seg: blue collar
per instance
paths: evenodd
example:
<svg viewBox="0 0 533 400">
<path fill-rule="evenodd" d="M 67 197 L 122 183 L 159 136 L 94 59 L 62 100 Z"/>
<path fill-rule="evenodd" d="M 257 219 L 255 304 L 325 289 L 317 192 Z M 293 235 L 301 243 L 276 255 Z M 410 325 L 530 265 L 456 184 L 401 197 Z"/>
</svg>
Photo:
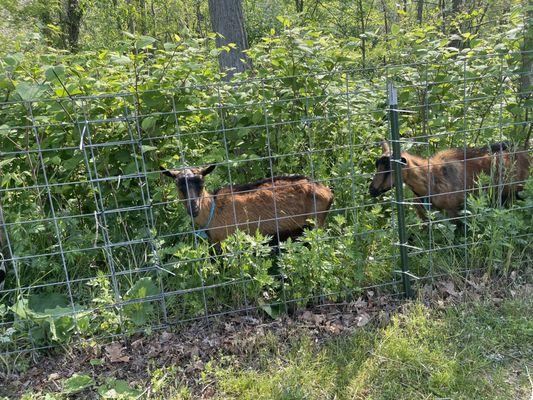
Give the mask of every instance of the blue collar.
<svg viewBox="0 0 533 400">
<path fill-rule="evenodd" d="M 424 197 L 421 197 L 420 199 L 424 208 L 429 211 L 430 209 L 431 202 L 430 201 L 430 197 L 428 196 Z"/>
<path fill-rule="evenodd" d="M 209 239 L 207 232 L 214 216 L 215 207 L 216 205 L 215 198 L 213 195 L 212 199 L 212 203 L 210 208 L 210 212 L 208 220 L 206 224 L 203 228 L 195 230 L 194 234 L 198 237 L 205 239 Z"/>
</svg>

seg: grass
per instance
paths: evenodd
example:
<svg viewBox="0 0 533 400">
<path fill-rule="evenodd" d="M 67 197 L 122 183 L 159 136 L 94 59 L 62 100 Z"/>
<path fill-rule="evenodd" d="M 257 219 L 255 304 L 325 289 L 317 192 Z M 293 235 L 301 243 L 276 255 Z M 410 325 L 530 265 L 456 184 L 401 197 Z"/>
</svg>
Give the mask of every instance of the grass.
<svg viewBox="0 0 533 400">
<path fill-rule="evenodd" d="M 286 353 L 284 346 L 271 346 L 271 352 L 260 354 L 255 366 L 231 365 L 214 368 L 212 374 L 216 377 L 218 398 L 253 399 L 433 399 L 443 398 L 464 399 L 524 399 L 530 390 L 526 367 L 532 356 L 533 323 L 528 317 L 532 305 L 530 300 L 506 300 L 498 305 L 493 303 L 473 304 L 438 312 L 425 307 L 419 303 L 411 305 L 406 313 L 394 317 L 390 325 L 382 329 L 370 328 L 345 337 L 332 339 L 319 346 L 304 335 L 292 340 Z"/>
<path fill-rule="evenodd" d="M 147 360 L 143 378 L 121 374 L 120 378 L 101 375 L 75 375 L 58 383 L 56 393 L 34 393 L 30 389 L 23 398 L 66 398 L 81 389 L 80 398 L 150 398 L 173 399 L 209 398 L 222 399 L 384 399 L 527 399 L 532 393 L 533 322 L 530 317 L 532 302 L 530 294 L 503 299 L 495 298 L 442 308 L 428 307 L 419 302 L 407 304 L 382 327 L 371 324 L 344 334 L 320 336 L 314 335 L 312 327 L 292 329 L 298 334 L 280 334 L 274 330 L 248 337 L 237 354 L 228 352 L 221 346 L 218 354 L 205 363 L 197 359 L 192 367 L 178 363 L 158 364 L 157 359 Z"/>
</svg>

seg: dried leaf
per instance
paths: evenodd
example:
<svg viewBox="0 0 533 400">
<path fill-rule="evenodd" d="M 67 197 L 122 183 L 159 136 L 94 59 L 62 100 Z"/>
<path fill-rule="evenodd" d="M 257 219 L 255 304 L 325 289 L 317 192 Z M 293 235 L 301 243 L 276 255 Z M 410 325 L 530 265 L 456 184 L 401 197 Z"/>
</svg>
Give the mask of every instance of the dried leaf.
<svg viewBox="0 0 533 400">
<path fill-rule="evenodd" d="M 367 313 L 363 313 L 359 315 L 358 315 L 356 319 L 356 325 L 359 327 L 365 326 L 370 321 L 370 317 Z"/>
<path fill-rule="evenodd" d="M 160 341 L 161 343 L 165 343 L 169 341 L 173 338 L 173 334 L 168 332 L 163 332 L 161 335 Z"/>
<path fill-rule="evenodd" d="M 309 311 L 306 311 L 302 314 L 301 319 L 309 322 L 313 322 L 314 320 L 314 315 L 313 313 Z"/>
<path fill-rule="evenodd" d="M 367 306 L 367 302 L 362 299 L 362 297 L 359 297 L 357 300 L 351 303 L 352 307 L 357 308 L 364 308 Z"/>
<path fill-rule="evenodd" d="M 128 362 L 130 359 L 130 357 L 122 353 L 123 349 L 123 347 L 119 344 L 121 343 L 113 343 L 105 347 L 107 356 L 109 360 L 111 363 Z"/>
<path fill-rule="evenodd" d="M 343 326 L 337 323 L 335 323 L 328 325 L 326 328 L 328 331 L 334 334 L 338 334 L 339 333 L 343 330 Z"/>
<path fill-rule="evenodd" d="M 455 291 L 455 286 L 453 282 L 451 281 L 446 281 L 441 283 L 442 290 L 446 293 L 452 296 L 456 297 L 460 294 Z"/>
<path fill-rule="evenodd" d="M 191 348 L 189 352 L 190 357 L 193 358 L 198 356 L 200 352 L 198 347 L 195 346 Z"/>
<path fill-rule="evenodd" d="M 56 380 L 60 378 L 60 375 L 57 373 L 53 373 L 48 376 L 49 381 L 50 380 Z"/>
</svg>

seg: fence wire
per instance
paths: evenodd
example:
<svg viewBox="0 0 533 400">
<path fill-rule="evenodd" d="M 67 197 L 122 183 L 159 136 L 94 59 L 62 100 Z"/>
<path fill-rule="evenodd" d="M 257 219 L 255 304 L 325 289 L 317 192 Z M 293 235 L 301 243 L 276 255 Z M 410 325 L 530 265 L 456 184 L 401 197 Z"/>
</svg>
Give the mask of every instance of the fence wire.
<svg viewBox="0 0 533 400">
<path fill-rule="evenodd" d="M 532 73 L 515 65 L 524 53 L 506 54 L 348 70 L 319 71 L 307 74 L 137 92 L 0 102 L 0 236 L 1 252 L 0 355 L 17 354 L 75 341 L 108 340 L 148 329 L 162 329 L 172 325 L 234 313 L 265 312 L 272 316 L 311 304 L 355 298 L 368 290 L 384 291 L 400 296 L 434 279 L 478 271 L 505 271 L 531 263 L 532 187 L 528 169 L 526 177 L 506 176 L 501 160 L 509 154 L 511 164 L 531 152 L 531 88 L 520 83 Z M 208 198 L 215 198 L 214 224 L 206 227 L 208 238 L 201 237 L 190 200 L 181 196 L 174 182 L 161 174 L 161 168 L 184 171 L 208 165 L 217 167 L 205 180 Z M 300 174 L 333 190 L 333 207 L 319 211 L 316 185 L 309 196 L 283 197 L 302 186 L 297 179 L 280 186 L 277 176 Z M 456 167 L 486 160 L 486 152 L 467 157 L 472 147 L 487 148 L 495 142 L 507 142 L 505 154 L 494 152 L 487 176 L 476 176 L 476 184 L 470 187 L 467 168 Z M 375 176 L 405 189 L 387 191 L 372 199 L 369 186 Z M 509 185 L 520 185 L 526 198 L 502 205 L 501 196 Z M 303 216 L 311 220 L 300 238 L 283 241 L 282 225 L 301 230 Z M 461 198 L 459 211 L 448 214 L 436 205 L 444 196 Z M 430 157 L 448 148 L 458 148 L 463 158 L 431 161 Z M 215 229 L 239 230 L 220 244 L 209 240 Z M 417 194 L 411 182 L 413 174 L 426 183 L 426 192 Z M 299 204 L 310 202 L 305 212 L 287 213 L 288 204 Z M 221 204 L 228 205 L 229 220 L 215 220 Z M 249 226 L 276 226 L 265 238 Z M 260 203 L 260 192 L 272 190 L 273 204 Z M 405 151 L 418 155 L 419 164 L 404 164 Z M 446 172 L 437 178 L 451 184 L 443 192 L 432 167 Z M 377 160 L 388 155 L 390 167 L 380 171 Z M 395 154 L 382 154 L 381 141 L 386 140 Z M 390 85 L 397 91 L 397 101 L 389 103 Z M 259 218 L 264 207 L 272 207 L 269 218 Z M 325 214 L 326 226 L 310 229 Z M 263 178 L 263 186 L 239 186 Z M 423 208 L 427 218 L 421 220 L 414 211 Z M 242 203 L 251 211 L 243 216 Z M 399 168 L 394 180 L 392 168 Z"/>
</svg>

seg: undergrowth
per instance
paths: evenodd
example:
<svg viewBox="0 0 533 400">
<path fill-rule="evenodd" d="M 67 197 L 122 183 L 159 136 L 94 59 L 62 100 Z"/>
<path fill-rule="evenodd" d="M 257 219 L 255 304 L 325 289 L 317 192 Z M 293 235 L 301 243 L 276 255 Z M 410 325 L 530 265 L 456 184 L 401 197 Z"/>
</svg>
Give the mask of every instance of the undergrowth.
<svg viewBox="0 0 533 400">
<path fill-rule="evenodd" d="M 361 328 L 351 328 L 342 334 L 317 334 L 319 327 L 305 319 L 284 322 L 271 329 L 268 324 L 253 326 L 241 335 L 232 331 L 230 321 L 222 330 L 227 347 L 223 346 L 208 359 L 197 355 L 203 351 L 193 350 L 189 363 L 173 362 L 171 358 L 161 363 L 161 357 L 144 360 L 140 369 L 121 368 L 121 364 L 110 364 L 106 357 L 88 356 L 84 353 L 72 357 L 72 367 L 66 369 L 52 360 L 43 365 L 43 369 L 18 379 L 34 379 L 31 389 L 26 390 L 25 399 L 61 399 L 75 393 L 84 398 L 96 395 L 100 398 L 194 399 L 199 398 L 230 399 L 393 399 L 397 400 L 420 399 L 489 399 L 502 400 L 526 398 L 531 390 L 531 367 L 533 327 L 529 314 L 532 304 L 531 285 L 502 290 L 485 289 L 482 299 L 443 305 L 435 299 L 430 308 L 419 301 L 404 305 L 401 312 L 397 310 L 388 322 L 370 323 Z M 157 339 L 143 338 L 143 346 L 158 348 Z M 172 342 L 165 341 L 165 346 L 181 346 L 178 335 Z M 210 340 L 216 340 L 208 328 L 203 334 Z M 133 359 L 126 362 L 133 363 L 138 356 L 135 351 L 128 353 Z M 321 316 L 329 319 L 326 309 Z"/>
</svg>

